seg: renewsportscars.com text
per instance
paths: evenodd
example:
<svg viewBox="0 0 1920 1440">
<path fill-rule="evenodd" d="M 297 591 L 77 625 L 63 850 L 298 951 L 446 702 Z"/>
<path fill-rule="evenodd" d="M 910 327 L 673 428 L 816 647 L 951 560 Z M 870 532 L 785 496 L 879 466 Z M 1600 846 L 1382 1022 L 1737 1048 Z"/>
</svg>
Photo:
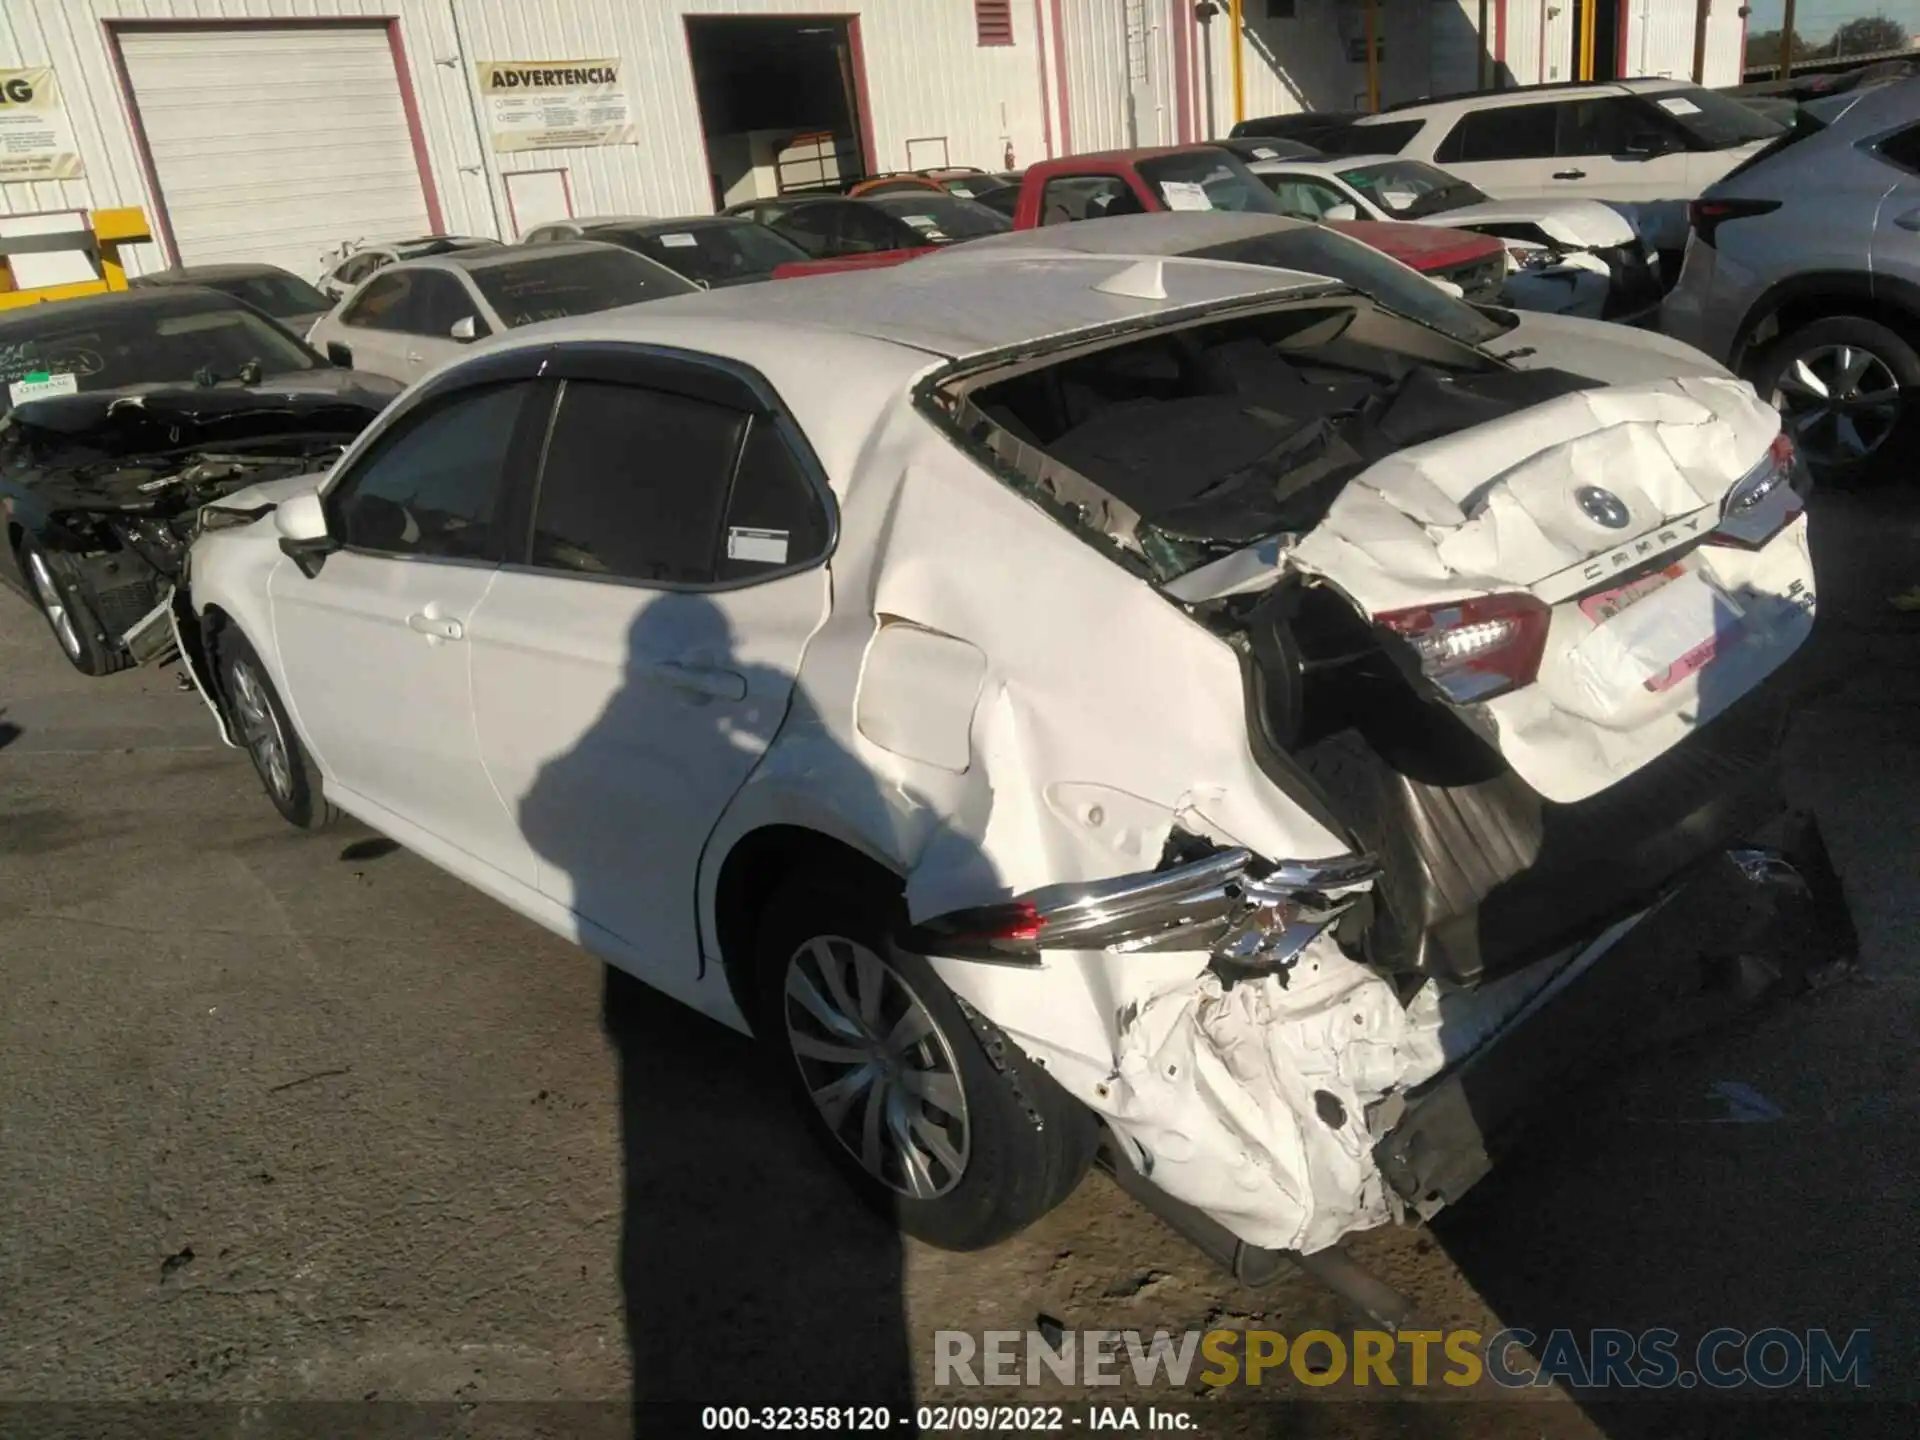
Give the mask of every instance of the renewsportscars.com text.
<svg viewBox="0 0 1920 1440">
<path fill-rule="evenodd" d="M 1193 1381 L 1217 1387 L 1295 1382 L 1309 1386 L 1475 1386 L 1485 1379 L 1506 1389 L 1548 1385 L 1626 1389 L 1690 1389 L 1867 1387 L 1870 1383 L 1870 1333 L 1774 1328 L 1751 1331 L 1715 1328 L 1688 1346 L 1674 1329 L 1570 1331 L 1501 1330 L 1488 1338 L 1473 1330 L 1338 1333 L 1320 1329 L 1291 1334 L 1268 1330 L 1062 1332 L 1056 1344 L 1037 1331 L 935 1331 L 934 1383 L 939 1386 L 1119 1385 L 1182 1387 Z"/>
</svg>

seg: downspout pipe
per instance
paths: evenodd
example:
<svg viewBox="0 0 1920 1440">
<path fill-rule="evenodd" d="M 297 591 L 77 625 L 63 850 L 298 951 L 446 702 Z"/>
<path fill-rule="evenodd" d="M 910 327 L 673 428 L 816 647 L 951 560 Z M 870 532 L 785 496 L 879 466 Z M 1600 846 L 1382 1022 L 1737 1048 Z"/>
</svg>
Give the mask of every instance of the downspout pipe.
<svg viewBox="0 0 1920 1440">
<path fill-rule="evenodd" d="M 486 190 L 494 233 L 503 242 L 511 242 L 518 237 L 508 235 L 502 216 L 499 197 L 496 193 L 491 169 L 488 163 L 488 137 L 477 87 L 477 82 L 461 22 L 458 0 L 448 0 L 448 11 L 454 34 L 457 65 L 461 73 L 463 88 L 468 98 L 478 158 L 477 167 Z"/>
</svg>

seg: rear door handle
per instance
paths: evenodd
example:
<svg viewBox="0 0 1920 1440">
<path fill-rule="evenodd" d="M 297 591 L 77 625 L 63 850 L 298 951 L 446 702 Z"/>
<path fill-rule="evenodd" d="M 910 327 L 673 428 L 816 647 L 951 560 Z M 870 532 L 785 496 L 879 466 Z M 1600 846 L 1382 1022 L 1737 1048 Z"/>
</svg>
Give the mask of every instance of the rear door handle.
<svg viewBox="0 0 1920 1440">
<path fill-rule="evenodd" d="M 1920 208 L 1916 208 L 1896 217 L 1893 222 L 1898 227 L 1911 232 L 1920 232 Z"/>
<path fill-rule="evenodd" d="M 436 616 L 424 613 L 413 613 L 406 618 L 410 629 L 433 640 L 458 641 L 464 637 L 464 626 L 458 619 Z"/>
<path fill-rule="evenodd" d="M 420 353 L 416 351 L 408 351 L 405 358 L 411 363 L 418 364 L 424 362 L 424 356 Z"/>
<path fill-rule="evenodd" d="M 747 692 L 746 677 L 739 673 L 721 668 L 693 665 L 670 661 L 654 664 L 653 673 L 660 681 L 701 701 L 716 700 L 738 701 L 745 699 Z"/>
<path fill-rule="evenodd" d="M 1586 174 L 1584 170 L 1575 169 L 1556 172 L 1552 173 L 1552 178 L 1560 180 L 1575 180 L 1585 178 Z"/>
</svg>

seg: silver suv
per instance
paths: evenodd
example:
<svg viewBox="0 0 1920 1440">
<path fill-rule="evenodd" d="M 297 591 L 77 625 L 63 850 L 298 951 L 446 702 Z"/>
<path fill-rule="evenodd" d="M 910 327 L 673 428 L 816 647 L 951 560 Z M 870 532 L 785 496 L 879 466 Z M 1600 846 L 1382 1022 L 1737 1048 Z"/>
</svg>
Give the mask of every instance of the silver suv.
<svg viewBox="0 0 1920 1440">
<path fill-rule="evenodd" d="M 1866 471 L 1911 416 L 1920 386 L 1920 78 L 1809 103 L 1791 132 L 1713 185 L 1690 208 L 1691 232 L 1680 279 L 1663 306 L 1663 326 L 1669 334 L 1704 350 L 1747 378 L 1783 412 L 1807 459 L 1833 477 Z"/>
</svg>

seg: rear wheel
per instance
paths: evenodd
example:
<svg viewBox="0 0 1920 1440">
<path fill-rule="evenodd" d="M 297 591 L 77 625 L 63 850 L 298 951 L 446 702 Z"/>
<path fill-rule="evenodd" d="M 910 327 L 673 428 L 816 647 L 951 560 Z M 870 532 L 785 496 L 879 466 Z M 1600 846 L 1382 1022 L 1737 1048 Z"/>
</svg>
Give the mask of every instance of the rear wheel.
<svg viewBox="0 0 1920 1440">
<path fill-rule="evenodd" d="M 21 541 L 20 562 L 36 601 L 64 655 L 75 668 L 91 676 L 104 676 L 127 668 L 135 662 L 119 643 L 102 640 L 92 613 L 62 557 L 48 553 L 30 539 Z"/>
<path fill-rule="evenodd" d="M 303 829 L 320 829 L 337 819 L 339 812 L 323 798 L 320 772 L 297 735 L 256 651 L 237 630 L 229 628 L 220 637 L 217 654 L 219 679 L 235 739 L 245 748 L 273 805 L 289 823 Z"/>
<path fill-rule="evenodd" d="M 904 1231 L 943 1249 L 968 1250 L 992 1245 L 1020 1231 L 1065 1199 L 1087 1171 L 1098 1135 L 1095 1119 L 981 1016 L 962 1005 L 923 957 L 899 951 L 888 943 L 899 901 L 835 871 L 814 872 L 791 879 L 770 900 L 759 927 L 757 1019 L 805 1118 L 831 1158 L 869 1202 L 894 1217 Z"/>
<path fill-rule="evenodd" d="M 1920 354 L 1898 333 L 1874 321 L 1855 316 L 1834 316 L 1803 326 L 1769 346 L 1754 366 L 1754 386 L 1780 410 L 1783 420 L 1808 464 L 1828 478 L 1860 478 L 1876 468 L 1892 449 L 1895 438 L 1910 430 L 1916 394 L 1920 394 Z"/>
</svg>

